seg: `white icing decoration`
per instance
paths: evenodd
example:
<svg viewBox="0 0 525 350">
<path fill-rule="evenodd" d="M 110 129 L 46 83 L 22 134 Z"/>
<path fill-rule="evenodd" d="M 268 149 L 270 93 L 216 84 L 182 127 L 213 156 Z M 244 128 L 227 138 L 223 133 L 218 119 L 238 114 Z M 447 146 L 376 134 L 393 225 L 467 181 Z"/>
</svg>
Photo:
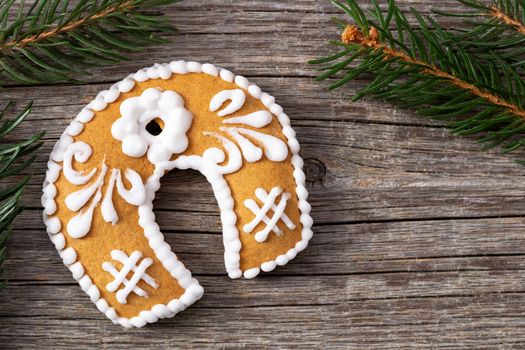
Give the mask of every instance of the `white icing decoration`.
<svg viewBox="0 0 525 350">
<path fill-rule="evenodd" d="M 72 273 L 74 279 L 78 281 L 84 274 L 85 271 L 84 268 L 80 262 L 77 262 L 69 266 L 69 268 Z"/>
<path fill-rule="evenodd" d="M 252 221 L 244 226 L 243 229 L 246 233 L 251 233 L 260 222 L 264 222 L 266 225 L 263 230 L 257 232 L 254 237 L 257 242 L 265 242 L 271 230 L 279 236 L 282 235 L 282 231 L 276 227 L 277 222 L 281 220 L 291 231 L 296 227 L 284 212 L 287 202 L 290 198 L 290 193 L 283 193 L 282 189 L 278 187 L 273 187 L 269 194 L 263 188 L 257 188 L 255 192 L 256 197 L 264 204 L 260 208 L 253 199 L 249 199 L 245 200 L 244 205 L 253 212 L 255 216 Z M 270 219 L 267 215 L 270 209 L 273 211 L 273 215 Z M 275 206 L 276 199 L 282 193 L 279 203 Z"/>
<path fill-rule="evenodd" d="M 47 219 L 47 224 L 48 222 L 47 229 L 47 233 L 50 234 L 58 234 L 61 228 L 61 224 L 60 220 L 56 217 L 52 217 Z"/>
<path fill-rule="evenodd" d="M 116 84 L 119 91 L 119 92 L 124 93 L 131 91 L 133 88 L 135 84 L 135 82 L 133 79 L 129 78 L 126 78 L 120 82 Z"/>
<path fill-rule="evenodd" d="M 71 183 L 75 185 L 81 185 L 86 183 L 92 178 L 96 171 L 96 169 L 93 169 L 87 174 L 83 171 L 78 172 L 73 169 L 72 165 L 73 157 L 77 162 L 84 163 L 88 160 L 92 153 L 91 147 L 87 144 L 81 141 L 72 144 L 67 148 L 64 154 L 63 165 L 63 170 L 65 178 Z"/>
<path fill-rule="evenodd" d="M 270 261 L 263 263 L 261 266 L 261 270 L 265 272 L 269 272 L 275 269 L 277 265 L 278 264 L 274 261 Z"/>
<path fill-rule="evenodd" d="M 121 173 L 116 169 L 112 169 L 110 180 L 109 180 L 104 198 L 101 204 L 101 212 L 103 217 L 106 222 L 111 222 L 114 226 L 118 221 L 118 215 L 114 207 L 113 202 L 112 195 L 113 197 L 113 191 L 115 183 L 117 176 Z"/>
<path fill-rule="evenodd" d="M 281 140 L 276 137 L 252 130 L 243 128 L 229 127 L 231 128 L 221 128 L 222 131 L 227 129 L 230 131 L 246 135 L 251 137 L 262 143 L 266 157 L 272 161 L 279 162 L 285 160 L 288 154 L 288 149 L 285 143 Z"/>
<path fill-rule="evenodd" d="M 75 212 L 79 211 L 89 200 L 97 190 L 99 190 L 104 182 L 104 177 L 107 171 L 107 167 L 103 162 L 101 171 L 95 182 L 77 191 L 70 193 L 65 199 L 65 203 L 68 209 Z"/>
<path fill-rule="evenodd" d="M 263 189 L 262 188 L 258 188 L 255 192 L 256 197 L 262 202 L 264 203 L 268 201 L 269 200 L 268 198 L 269 194 Z M 291 230 L 295 229 L 296 226 L 288 216 L 283 211 L 282 216 L 281 214 L 280 218 L 287 227 Z M 273 204 L 270 208 L 274 213 L 277 212 L 278 208 L 274 205 Z"/>
<path fill-rule="evenodd" d="M 241 149 L 243 155 L 245 159 L 249 162 L 254 162 L 259 161 L 262 157 L 263 153 L 262 149 L 256 146 L 249 140 L 232 129 L 228 128 L 220 128 L 224 131 L 230 135 L 237 143 Z"/>
<path fill-rule="evenodd" d="M 231 102 L 222 110 L 216 114 L 221 117 L 234 113 L 243 107 L 246 97 L 244 91 L 240 89 L 236 89 L 234 90 L 224 90 L 218 93 L 211 99 L 209 107 L 210 111 L 214 112 L 218 110 L 226 101 L 230 100 Z"/>
<path fill-rule="evenodd" d="M 76 261 L 77 255 L 76 251 L 72 248 L 70 247 L 65 249 L 60 252 L 60 257 L 62 258 L 65 265 L 70 265 L 74 263 Z"/>
<path fill-rule="evenodd" d="M 155 280 L 146 273 L 146 269 L 153 264 L 153 260 L 150 258 L 144 258 L 137 266 L 137 263 L 143 255 L 140 251 L 135 251 L 128 257 L 126 253 L 120 250 L 114 250 L 110 252 L 112 259 L 119 262 L 123 265 L 120 271 L 116 269 L 112 262 L 104 262 L 101 267 L 115 278 L 115 280 L 107 284 L 106 289 L 110 292 L 115 292 L 122 284 L 125 287 L 117 291 L 116 296 L 118 302 L 122 304 L 126 304 L 128 295 L 132 292 L 142 297 L 148 297 L 148 293 L 138 286 L 139 281 L 143 281 L 152 287 L 156 289 L 159 287 Z M 132 276 L 128 281 L 127 276 L 130 272 L 134 272 Z"/>
<path fill-rule="evenodd" d="M 262 157 L 262 150 L 250 140 L 241 134 L 248 136 L 261 143 L 264 149 L 264 153 L 269 160 L 277 162 L 284 161 L 288 155 L 288 148 L 285 142 L 276 137 L 249 129 L 236 127 L 220 127 L 220 131 L 233 138 L 240 148 L 245 159 L 249 162 L 254 162 L 259 161 Z M 216 114 L 220 117 L 231 114 L 243 107 L 245 100 L 245 94 L 243 90 L 237 89 L 235 90 L 224 90 L 219 92 L 211 99 L 210 106 L 210 111 L 217 111 L 223 104 L 226 100 L 231 100 L 230 104 Z M 250 126 L 256 128 L 262 128 L 268 125 L 272 122 L 272 117 L 270 113 L 264 110 L 260 110 L 247 115 L 227 118 L 222 121 L 223 124 L 240 124 Z M 261 95 L 260 89 L 251 88 L 251 94 L 257 96 Z"/>
<path fill-rule="evenodd" d="M 84 237 L 90 230 L 94 212 L 96 207 L 102 198 L 102 188 L 108 167 L 103 159 L 100 172 L 95 181 L 81 189 L 71 193 L 66 197 L 65 202 L 67 208 L 72 211 L 76 212 L 84 208 L 90 199 L 92 199 L 91 203 L 88 208 L 82 211 L 70 220 L 67 225 L 67 231 L 70 237 L 78 239 Z M 115 182 L 119 194 L 126 202 L 137 207 L 146 201 L 146 189 L 139 174 L 130 168 L 125 171 L 125 177 L 131 184 L 131 189 L 126 189 L 122 181 L 120 169 L 112 169 L 109 181 L 101 206 L 101 212 L 105 221 L 115 225 L 118 221 L 118 215 L 114 207 L 112 198 Z M 67 167 L 72 180 L 79 180 L 79 173 L 72 170 L 71 160 L 75 154 L 75 159 L 85 163 L 91 155 L 91 147 L 83 142 L 77 142 L 70 145 L 65 153 L 69 156 L 64 159 L 64 174 Z M 90 172 L 89 179 L 97 172 L 96 168 Z M 77 183 L 82 184 L 87 182 L 83 179 Z M 70 160 L 66 166 L 66 158 Z"/>
<path fill-rule="evenodd" d="M 202 72 L 212 76 L 218 76 L 219 72 L 219 71 L 214 65 L 208 64 L 203 64 L 202 67 Z"/>
<path fill-rule="evenodd" d="M 164 172 L 176 167 L 182 169 L 192 168 L 201 171 L 210 181 L 220 208 L 223 228 L 223 239 L 225 248 L 224 261 L 230 278 L 237 278 L 243 275 L 239 267 L 241 245 L 235 225 L 236 216 L 233 210 L 233 203 L 228 185 L 222 176 L 213 171 L 214 165 L 205 166 L 201 157 L 186 157 L 182 156 L 175 161 L 160 165 L 146 183 L 147 201 L 139 207 L 139 223 L 150 241 L 150 245 L 157 256 L 166 248 L 162 236 L 156 223 L 152 204 L 154 193 L 160 186 L 160 179 Z M 296 181 L 296 193 L 301 214 L 300 220 L 302 225 L 301 240 L 285 254 L 261 264 L 260 268 L 252 268 L 243 273 L 246 278 L 253 278 L 261 271 L 271 271 L 278 265 L 283 265 L 300 251 L 305 249 L 313 234 L 311 228 L 310 206 L 307 201 L 308 194 L 305 187 L 302 158 L 298 155 L 299 145 L 290 126 L 290 119 L 282 112 L 282 108 L 275 103 L 275 99 L 252 84 L 244 77 L 235 76 L 232 72 L 209 65 L 203 65 L 199 68 L 206 74 L 214 74 L 214 67 L 218 72 L 218 76 L 226 82 L 235 82 L 241 88 L 245 89 L 254 97 L 260 100 L 266 108 L 274 113 L 281 127 L 291 153 L 291 162 L 294 169 L 294 177 Z M 82 290 L 88 294 L 99 310 L 115 323 L 127 328 L 134 327 L 141 327 L 157 318 L 172 317 L 199 299 L 203 293 L 203 289 L 178 260 L 173 252 L 169 252 L 162 264 L 185 290 L 183 295 L 164 304 L 155 305 L 147 312 L 142 312 L 137 316 L 131 318 L 121 317 L 110 307 L 105 299 L 100 297 L 99 291 L 87 274 L 78 280 Z M 51 153 L 43 188 L 57 181 L 62 166 L 55 162 L 62 162 L 65 151 L 73 141 L 66 131 Z M 142 70 L 113 85 L 119 93 L 129 92 L 135 87 L 136 81 L 144 81 L 151 78 Z M 56 207 L 54 197 L 44 193 L 42 200 L 44 208 L 44 221 L 49 231 L 53 224 Z M 59 233 L 51 237 L 67 266 L 75 262 L 76 254 L 72 247 L 64 254 L 65 242 L 63 235 Z M 163 67 L 176 74 L 189 74 L 188 63 L 181 61 L 175 61 L 166 65 L 154 66 L 158 76 L 163 78 Z M 75 119 L 82 123 L 88 123 L 94 116 L 94 112 L 87 106 Z M 112 97 L 118 99 L 116 94 Z"/>
<path fill-rule="evenodd" d="M 225 155 L 223 151 L 214 147 L 207 149 L 203 154 L 202 159 L 205 168 L 212 168 L 204 171 L 223 175 L 233 173 L 239 170 L 242 165 L 242 158 L 238 149 L 233 143 L 224 137 L 216 133 L 208 132 L 204 135 L 212 136 L 220 140 L 228 153 L 229 157 L 227 165 L 217 165 L 225 161 Z"/>
<path fill-rule="evenodd" d="M 178 74 L 185 74 L 189 73 L 188 66 L 187 68 L 187 64 L 185 61 L 179 60 L 181 61 L 174 61 L 169 64 L 169 66 L 173 73 Z"/>
<path fill-rule="evenodd" d="M 262 94 L 262 91 L 258 86 L 254 85 L 249 85 L 248 90 L 248 92 L 255 98 L 260 99 Z"/>
<path fill-rule="evenodd" d="M 244 76 L 237 75 L 234 80 L 235 83 L 240 87 L 244 89 L 248 89 L 248 88 L 250 84 L 247 78 L 243 77 Z"/>
<path fill-rule="evenodd" d="M 164 172 L 176 168 L 183 170 L 186 169 L 193 169 L 199 171 L 205 176 L 212 186 L 221 214 L 221 219 L 224 245 L 225 249 L 224 258 L 226 268 L 230 278 L 238 278 L 242 276 L 242 272 L 240 269 L 240 254 L 241 244 L 236 226 L 237 217 L 234 211 L 234 204 L 229 187 L 223 176 L 223 172 L 225 169 L 216 164 L 224 159 L 224 152 L 216 148 L 211 148 L 206 151 L 214 150 L 213 153 L 206 153 L 211 156 L 181 156 L 173 161 L 166 163 L 162 169 L 155 171 L 154 175 L 148 179 L 147 188 L 155 188 L 159 183 L 160 178 Z M 213 136 L 226 143 L 230 148 L 230 165 L 227 170 L 237 171 L 236 166 L 240 167 L 242 161 L 241 156 L 238 150 L 230 141 L 215 134 Z M 142 225 L 146 231 L 152 230 L 156 234 L 161 235 L 153 217 L 149 222 L 149 226 Z M 143 214 L 139 207 L 139 215 Z M 150 246 L 152 243 L 153 238 L 150 238 Z M 151 212 L 151 208 L 147 208 L 148 212 Z M 232 163 L 233 156 L 236 160 Z M 153 249 L 158 248 L 153 245 Z"/>
<path fill-rule="evenodd" d="M 228 124 L 242 124 L 258 128 L 264 127 L 271 123 L 272 119 L 270 112 L 260 110 L 262 111 L 257 111 L 247 115 L 238 117 L 232 117 L 224 120 L 223 123 Z"/>
<path fill-rule="evenodd" d="M 190 61 L 191 62 L 187 62 L 186 64 L 188 68 L 188 71 L 194 73 L 198 73 L 202 72 L 202 64 L 198 62 Z"/>
<path fill-rule="evenodd" d="M 139 174 L 131 169 L 126 169 L 125 174 L 126 179 L 131 183 L 131 189 L 129 190 L 125 189 L 122 179 L 120 175 L 120 170 L 117 169 L 117 175 L 116 179 L 118 192 L 125 201 L 133 205 L 138 206 L 144 202 L 146 198 L 146 190 Z"/>
<path fill-rule="evenodd" d="M 188 141 L 186 134 L 192 124 L 192 114 L 184 106 L 184 102 L 181 96 L 172 90 L 162 91 L 155 88 L 148 88 L 139 96 L 126 99 L 120 106 L 121 117 L 113 123 L 111 130 L 113 136 L 122 142 L 122 152 L 131 157 L 141 157 L 147 152 L 148 159 L 154 164 L 169 160 L 172 155 L 183 152 L 188 147 Z M 159 135 L 152 135 L 146 129 L 146 125 L 157 118 L 161 119 L 164 125 Z"/>
<path fill-rule="evenodd" d="M 65 237 L 60 233 L 51 237 L 51 240 L 55 246 L 56 249 L 60 251 L 60 250 L 64 249 L 65 245 Z"/>
<path fill-rule="evenodd" d="M 76 136 L 80 134 L 83 130 L 84 126 L 85 125 L 80 122 L 76 121 L 73 121 L 68 127 L 66 131 L 69 135 L 74 136 Z"/>
<path fill-rule="evenodd" d="M 254 278 L 259 274 L 260 270 L 260 268 L 257 267 L 249 269 L 244 272 L 244 277 L 248 279 L 250 279 Z"/>
<path fill-rule="evenodd" d="M 81 212 L 69 220 L 67 227 L 67 231 L 70 237 L 77 239 L 83 237 L 90 231 L 95 207 L 98 205 L 102 196 L 100 188 L 98 190 L 89 206 L 86 210 Z"/>
<path fill-rule="evenodd" d="M 94 116 L 94 112 L 90 109 L 87 108 L 83 108 L 79 113 L 76 118 L 75 120 L 81 123 L 87 123 L 91 121 Z"/>
<path fill-rule="evenodd" d="M 235 77 L 235 76 L 231 71 L 224 69 L 222 69 L 219 74 L 220 78 L 227 82 L 233 82 Z"/>
</svg>

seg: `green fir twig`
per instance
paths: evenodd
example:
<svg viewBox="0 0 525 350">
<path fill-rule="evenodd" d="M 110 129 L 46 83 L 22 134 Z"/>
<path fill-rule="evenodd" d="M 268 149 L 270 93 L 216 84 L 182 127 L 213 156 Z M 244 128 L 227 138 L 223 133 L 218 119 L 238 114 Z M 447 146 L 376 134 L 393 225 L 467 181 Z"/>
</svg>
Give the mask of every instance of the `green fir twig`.
<svg viewBox="0 0 525 350">
<path fill-rule="evenodd" d="M 177 31 L 162 14 L 152 11 L 159 7 L 177 2 L 179 0 L 79 0 L 72 4 L 67 0 L 47 0 L 33 1 L 31 6 L 25 6 L 24 1 L 7 0 L 0 2 L 0 78 L 0 86 L 5 86 L 9 81 L 25 84 L 48 84 L 65 81 L 76 81 L 76 77 L 88 74 L 88 69 L 96 66 L 115 63 L 128 59 L 126 52 L 140 51 L 148 46 L 167 42 L 161 35 Z M 43 133 L 39 133 L 22 142 L 14 143 L 0 142 L 0 180 L 17 176 L 23 170 L 34 161 L 35 155 L 31 155 L 40 147 Z M 14 185 L 0 188 L 0 290 L 4 287 L 6 282 L 2 280 L 2 266 L 6 253 L 6 240 L 10 233 L 9 228 L 14 219 L 22 210 L 20 199 L 24 187 L 32 176 L 28 175 L 21 179 Z M 0 124 L 0 141 L 10 134 L 31 111 L 31 103 L 14 119 Z M 5 109 L 0 114 L 0 122 L 4 119 Z"/>
<path fill-rule="evenodd" d="M 455 35 L 453 39 L 457 44 L 461 44 L 464 48 L 481 59 L 490 60 L 497 54 L 505 64 L 515 67 L 525 68 L 525 0 L 482 0 L 457 0 L 469 10 L 459 12 L 434 9 L 435 13 L 442 15 L 461 18 L 464 24 L 460 34 Z"/>
<path fill-rule="evenodd" d="M 24 5 L 14 0 L 9 0 L 0 4 L 0 74 L 5 79 L 24 84 L 51 83 L 74 80 L 74 76 L 87 74 L 87 69 L 96 66 L 115 63 L 129 59 L 125 52 L 141 51 L 148 46 L 167 42 L 160 34 L 173 33 L 177 31 L 164 16 L 151 10 L 161 6 L 178 2 L 178 0 L 80 0 L 73 6 L 66 0 L 48 0 L 36 1 L 28 8 L 24 10 Z M 14 11 L 16 16 L 10 16 Z M 17 11 L 15 5 L 19 6 Z"/>
<path fill-rule="evenodd" d="M 34 135 L 26 140 L 19 142 L 9 142 L 4 141 L 13 131 L 29 114 L 31 110 L 31 104 L 27 105 L 25 109 L 19 113 L 17 117 L 11 120 L 5 120 L 6 111 L 11 104 L 8 104 L 0 113 L 0 139 L 2 142 L 0 145 L 0 180 L 19 178 L 19 180 L 14 185 L 6 186 L 0 189 L 0 290 L 4 288 L 6 283 L 2 278 L 2 267 L 6 254 L 6 245 L 7 239 L 10 233 L 9 227 L 15 218 L 24 208 L 20 205 L 20 200 L 24 187 L 31 177 L 31 175 L 25 175 L 20 179 L 20 172 L 33 162 L 35 158 L 34 152 L 42 145 L 41 139 L 44 134 L 43 132 Z"/>
<path fill-rule="evenodd" d="M 355 94 L 354 100 L 367 96 L 393 101 L 404 107 L 415 109 L 419 114 L 447 121 L 452 132 L 459 135 L 477 135 L 487 148 L 499 145 L 507 152 L 525 147 L 525 110 L 523 106 L 525 94 L 525 84 L 516 69 L 504 62 L 498 54 L 491 55 L 491 59 L 480 60 L 456 40 L 456 33 L 445 30 L 432 18 L 422 16 L 415 8 L 410 11 L 418 23 L 415 30 L 405 16 L 395 4 L 393 0 L 389 0 L 387 10 L 382 12 L 377 0 L 371 0 L 372 7 L 367 16 L 355 0 L 332 1 L 348 15 L 354 24 L 349 25 L 343 24 L 344 31 L 340 41 L 333 42 L 339 49 L 338 53 L 310 62 L 321 66 L 319 80 L 333 78 L 330 89 L 339 88 L 360 75 L 372 76 L 373 80 Z"/>
</svg>

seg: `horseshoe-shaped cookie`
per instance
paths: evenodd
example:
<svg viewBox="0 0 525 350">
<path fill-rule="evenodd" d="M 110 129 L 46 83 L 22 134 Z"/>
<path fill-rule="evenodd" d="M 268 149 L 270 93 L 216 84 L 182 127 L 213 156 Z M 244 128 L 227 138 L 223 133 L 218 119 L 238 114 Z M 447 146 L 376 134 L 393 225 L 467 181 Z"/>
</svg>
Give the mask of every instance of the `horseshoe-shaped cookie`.
<svg viewBox="0 0 525 350">
<path fill-rule="evenodd" d="M 210 183 L 219 206 L 223 233 L 225 267 L 230 278 L 253 278 L 261 271 L 271 271 L 278 265 L 284 265 L 306 247 L 312 235 L 310 211 L 298 143 L 288 117 L 272 97 L 243 77 L 212 65 L 193 62 L 176 61 L 140 70 L 102 92 L 80 112 L 61 137 L 51 153 L 43 189 L 44 220 L 49 234 L 64 263 L 101 312 L 114 322 L 126 327 L 139 327 L 174 315 L 202 297 L 203 289 L 170 249 L 155 221 L 152 203 L 162 175 L 173 168 L 199 170 Z"/>
</svg>

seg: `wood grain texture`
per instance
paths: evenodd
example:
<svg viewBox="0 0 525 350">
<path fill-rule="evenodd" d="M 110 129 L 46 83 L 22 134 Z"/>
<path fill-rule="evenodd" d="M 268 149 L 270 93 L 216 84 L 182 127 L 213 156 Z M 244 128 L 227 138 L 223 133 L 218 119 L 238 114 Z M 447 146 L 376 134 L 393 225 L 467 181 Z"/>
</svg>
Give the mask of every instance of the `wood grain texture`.
<svg viewBox="0 0 525 350">
<path fill-rule="evenodd" d="M 21 107 L 29 98 L 35 101 L 34 113 L 13 138 L 20 139 L 46 128 L 46 141 L 30 171 L 36 173 L 23 198 L 28 209 L 16 221 L 5 268 L 10 284 L 0 295 L 0 348 L 4 349 L 39 348 L 60 349 L 81 348 L 235 348 L 364 349 L 423 348 L 520 349 L 525 347 L 525 168 L 516 164 L 525 154 L 500 155 L 497 151 L 481 152 L 476 141 L 451 137 L 441 124 L 376 101 L 349 102 L 349 95 L 366 82 L 357 80 L 335 93 L 326 92 L 325 85 L 313 82 L 314 68 L 305 63 L 332 50 L 325 41 L 338 35 L 329 18 L 339 12 L 327 1 L 301 0 L 290 1 L 272 0 L 230 1 L 184 1 L 166 10 L 181 33 L 170 38 L 173 43 L 133 55 L 133 60 L 117 66 L 98 69 L 84 84 L 9 88 L 2 92 L 2 102 L 13 98 Z M 286 266 L 251 281 L 229 280 L 224 273 L 219 217 L 211 190 L 203 177 L 192 171 L 176 171 L 166 176 L 155 203 L 157 218 L 168 242 L 206 289 L 203 299 L 173 319 L 165 320 L 139 330 L 124 330 L 104 319 L 75 283 L 48 240 L 41 219 L 40 193 L 47 157 L 54 143 L 73 117 L 96 93 L 133 71 L 156 62 L 166 62 L 179 58 L 216 63 L 246 76 L 275 97 L 291 117 L 302 148 L 314 221 L 314 236 L 308 249 Z M 397 0 L 404 10 L 412 6 L 430 15 L 431 1 Z M 439 1 L 439 7 L 461 9 L 454 0 Z M 447 19 L 447 26 L 458 24 L 456 19 Z"/>
</svg>

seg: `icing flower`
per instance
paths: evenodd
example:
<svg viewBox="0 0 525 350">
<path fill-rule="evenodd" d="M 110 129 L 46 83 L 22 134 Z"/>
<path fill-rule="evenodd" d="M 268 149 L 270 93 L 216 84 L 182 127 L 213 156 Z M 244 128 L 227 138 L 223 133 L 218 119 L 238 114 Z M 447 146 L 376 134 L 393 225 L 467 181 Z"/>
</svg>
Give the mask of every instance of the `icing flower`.
<svg viewBox="0 0 525 350">
<path fill-rule="evenodd" d="M 183 98 L 173 90 L 162 91 L 156 88 L 148 88 L 139 96 L 126 99 L 120 106 L 121 117 L 114 122 L 111 129 L 112 136 L 121 141 L 123 153 L 131 157 L 142 157 L 147 151 L 147 157 L 150 162 L 157 164 L 169 160 L 173 154 L 182 153 L 188 146 L 188 140 L 186 133 L 192 125 L 192 114 L 184 106 Z M 158 132 L 149 131 L 148 125 L 152 123 L 156 123 L 163 129 Z"/>
</svg>

